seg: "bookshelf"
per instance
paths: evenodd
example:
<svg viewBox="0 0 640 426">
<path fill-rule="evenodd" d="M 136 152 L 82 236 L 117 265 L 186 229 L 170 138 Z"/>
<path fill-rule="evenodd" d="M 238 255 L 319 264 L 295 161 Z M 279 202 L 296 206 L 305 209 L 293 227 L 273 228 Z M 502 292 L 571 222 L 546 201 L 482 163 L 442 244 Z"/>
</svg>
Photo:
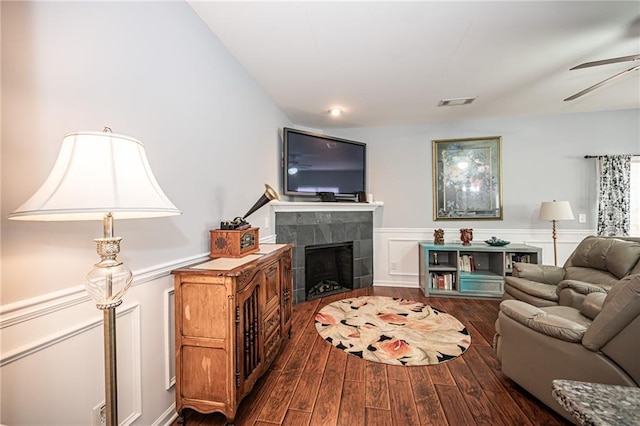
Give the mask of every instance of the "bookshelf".
<svg viewBox="0 0 640 426">
<path fill-rule="evenodd" d="M 485 243 L 472 243 L 472 245 L 452 244 L 436 245 L 429 241 L 419 242 L 419 286 L 425 296 L 480 297 L 502 297 L 505 276 L 511 275 L 514 262 L 540 263 L 542 255 L 540 248 L 522 244 L 510 244 L 501 247 L 491 246 Z"/>
</svg>

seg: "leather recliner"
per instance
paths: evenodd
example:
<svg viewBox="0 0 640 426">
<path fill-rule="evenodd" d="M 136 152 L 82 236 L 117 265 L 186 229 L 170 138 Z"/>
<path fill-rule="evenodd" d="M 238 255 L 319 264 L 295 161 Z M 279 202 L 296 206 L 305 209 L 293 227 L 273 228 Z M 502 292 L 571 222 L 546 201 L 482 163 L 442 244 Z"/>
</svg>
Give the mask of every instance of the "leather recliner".
<svg viewBox="0 0 640 426">
<path fill-rule="evenodd" d="M 617 281 L 628 275 L 640 273 L 640 238 L 590 236 L 583 239 L 562 267 L 547 265 L 520 263 L 514 265 L 513 275 L 505 278 L 503 300 L 520 300 L 539 307 L 562 305 L 578 307 L 586 295 L 593 292 L 607 293 Z M 561 296 L 574 298 L 572 300 L 561 300 Z M 562 291 L 568 288 L 572 291 Z"/>
<path fill-rule="evenodd" d="M 552 397 L 552 380 L 559 379 L 639 387 L 640 381 L 640 363 L 637 358 L 640 350 L 640 274 L 627 276 L 613 285 L 608 293 L 594 292 L 587 294 L 578 307 L 560 305 L 540 308 L 521 301 L 507 300 L 501 302 L 494 340 L 494 349 L 504 374 L 551 408 L 568 419 L 573 419 Z"/>
</svg>

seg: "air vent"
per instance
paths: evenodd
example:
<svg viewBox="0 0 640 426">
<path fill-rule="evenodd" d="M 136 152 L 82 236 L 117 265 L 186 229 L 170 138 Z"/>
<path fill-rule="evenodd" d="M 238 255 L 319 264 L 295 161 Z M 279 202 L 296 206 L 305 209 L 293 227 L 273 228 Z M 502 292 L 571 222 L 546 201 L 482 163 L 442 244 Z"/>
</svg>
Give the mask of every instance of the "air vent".
<svg viewBox="0 0 640 426">
<path fill-rule="evenodd" d="M 470 104 L 478 98 L 476 97 L 468 97 L 464 98 L 458 98 L 444 99 L 439 102 L 438 106 L 442 107 L 445 106 L 457 106 L 468 105 Z"/>
</svg>

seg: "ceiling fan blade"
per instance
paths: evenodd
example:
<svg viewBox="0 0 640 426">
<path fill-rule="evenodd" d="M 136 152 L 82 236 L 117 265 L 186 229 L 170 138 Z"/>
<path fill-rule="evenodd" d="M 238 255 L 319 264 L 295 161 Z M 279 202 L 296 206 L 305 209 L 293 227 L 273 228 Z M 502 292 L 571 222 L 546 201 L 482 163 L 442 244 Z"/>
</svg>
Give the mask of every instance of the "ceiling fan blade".
<svg viewBox="0 0 640 426">
<path fill-rule="evenodd" d="M 590 92 L 605 84 L 626 74 L 636 70 L 640 69 L 640 64 L 631 68 L 621 72 L 600 82 L 581 91 L 563 100 L 565 101 L 569 101 L 573 100 Z"/>
<path fill-rule="evenodd" d="M 589 67 L 609 64 L 621 62 L 632 61 L 640 60 L 640 54 L 636 55 L 632 55 L 602 60 L 587 62 L 570 68 L 570 70 L 580 69 Z"/>
</svg>

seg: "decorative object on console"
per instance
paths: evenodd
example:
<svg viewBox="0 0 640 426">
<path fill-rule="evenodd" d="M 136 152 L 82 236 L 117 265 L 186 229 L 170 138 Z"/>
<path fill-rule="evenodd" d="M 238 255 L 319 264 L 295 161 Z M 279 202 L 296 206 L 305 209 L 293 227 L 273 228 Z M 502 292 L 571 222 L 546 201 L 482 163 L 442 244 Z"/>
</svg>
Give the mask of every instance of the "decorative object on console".
<svg viewBox="0 0 640 426">
<path fill-rule="evenodd" d="M 552 201 L 542 202 L 541 205 L 539 215 L 539 220 L 548 221 L 552 221 L 552 233 L 554 253 L 554 265 L 557 266 L 557 241 L 556 222 L 562 220 L 573 220 L 574 216 L 569 201 L 558 201 L 554 200 Z"/>
<path fill-rule="evenodd" d="M 491 246 L 495 246 L 499 247 L 508 245 L 510 242 L 498 238 L 494 236 L 492 236 L 489 240 L 485 240 L 485 244 L 486 243 Z"/>
<path fill-rule="evenodd" d="M 265 191 L 252 207 L 241 217 L 237 217 L 230 221 L 221 222 L 221 230 L 249 229 L 251 226 L 245 219 L 254 212 L 272 200 L 280 200 L 278 193 L 269 185 L 265 183 Z"/>
<path fill-rule="evenodd" d="M 332 192 L 318 192 L 317 194 L 320 198 L 322 202 L 336 202 L 337 200 L 334 193 Z"/>
<path fill-rule="evenodd" d="M 434 244 L 441 245 L 445 244 L 444 243 L 444 230 L 439 228 L 434 230 Z"/>
<path fill-rule="evenodd" d="M 245 228 L 233 230 L 210 230 L 210 258 L 229 257 L 233 258 L 240 257 L 259 251 L 259 228 Z"/>
<path fill-rule="evenodd" d="M 230 221 L 221 222 L 221 229 L 210 230 L 210 258 L 225 257 L 241 257 L 259 250 L 259 228 L 251 226 L 246 220 L 248 216 L 272 200 L 280 200 L 278 193 L 269 185 L 265 183 L 265 191 L 252 207 L 241 217 L 237 217 Z"/>
<path fill-rule="evenodd" d="M 471 344 L 471 337 L 463 324 L 453 316 L 420 302 L 404 299 L 379 296 L 363 296 L 355 298 L 338 300 L 325 306 L 316 314 L 315 321 L 316 328 L 321 337 L 333 345 L 352 355 L 371 361 L 395 365 L 412 366 L 438 364 L 454 359 L 463 354 Z"/>
<path fill-rule="evenodd" d="M 471 245 L 471 241 L 473 240 L 473 229 L 471 228 L 461 228 L 460 231 L 460 238 L 462 242 L 462 245 L 467 246 Z"/>
<path fill-rule="evenodd" d="M 480 138 L 437 140 L 432 141 L 433 198 L 434 220 L 503 219 L 501 179 L 501 136 Z"/>
<path fill-rule="evenodd" d="M 10 220 L 54 221 L 103 220 L 104 237 L 95 239 L 98 253 L 101 259 L 87 275 L 86 289 L 104 315 L 104 333 L 106 425 L 117 426 L 116 314 L 114 309 L 122 303 L 122 298 L 132 282 L 132 274 L 128 267 L 117 259 L 121 237 L 114 237 L 114 218 L 125 219 L 168 216 L 181 214 L 161 190 L 150 168 L 142 143 L 130 137 L 111 133 L 111 129 L 105 127 L 104 132 L 85 132 L 68 134 L 63 139 L 61 149 L 52 171 L 40 189 L 20 207 L 8 216 Z"/>
</svg>

